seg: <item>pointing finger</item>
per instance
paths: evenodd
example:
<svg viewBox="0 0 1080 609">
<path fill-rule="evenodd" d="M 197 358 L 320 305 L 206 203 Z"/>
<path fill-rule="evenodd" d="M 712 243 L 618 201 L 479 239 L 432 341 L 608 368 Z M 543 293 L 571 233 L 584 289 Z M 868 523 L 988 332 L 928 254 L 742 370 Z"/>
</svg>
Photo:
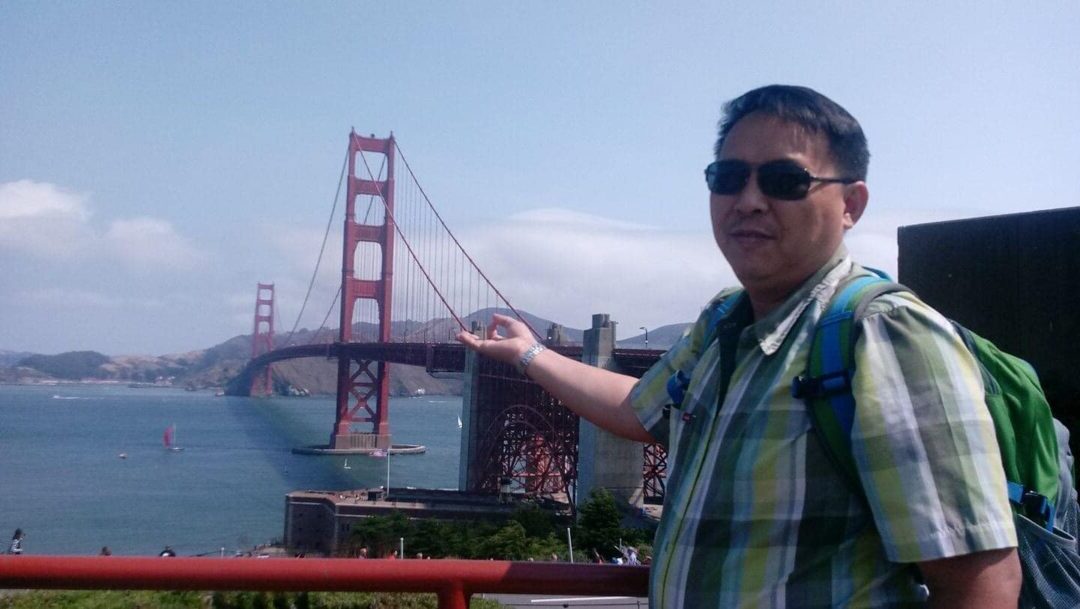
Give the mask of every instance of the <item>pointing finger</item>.
<svg viewBox="0 0 1080 609">
<path fill-rule="evenodd" d="M 476 336 L 469 332 L 461 331 L 456 335 L 456 339 L 461 343 L 471 348 L 476 349 L 479 345 L 479 341 Z"/>
</svg>

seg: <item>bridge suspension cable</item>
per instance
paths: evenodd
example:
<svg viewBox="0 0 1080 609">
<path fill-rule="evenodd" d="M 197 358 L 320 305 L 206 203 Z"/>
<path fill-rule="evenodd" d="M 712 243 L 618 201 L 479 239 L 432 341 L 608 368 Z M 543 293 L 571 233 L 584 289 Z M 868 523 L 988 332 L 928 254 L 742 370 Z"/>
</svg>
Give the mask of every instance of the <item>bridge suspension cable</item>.
<svg viewBox="0 0 1080 609">
<path fill-rule="evenodd" d="M 416 268 L 460 329 L 470 331 L 457 312 L 467 302 L 471 304 L 472 290 L 472 272 L 476 272 L 486 286 L 497 298 L 496 303 L 503 302 L 518 318 L 522 320 L 534 335 L 541 337 L 527 320 L 517 311 L 479 268 L 446 224 L 417 180 L 402 152 L 395 142 L 395 149 L 404 161 L 411 179 L 409 183 L 415 186 L 438 223 L 430 222 L 437 239 L 445 233 L 462 256 L 457 262 L 460 268 L 454 268 L 455 262 L 450 259 L 453 253 L 449 243 L 437 245 L 433 257 L 434 268 L 429 270 L 420 259 L 404 230 L 406 226 L 395 217 L 395 212 L 386 205 L 386 198 L 378 177 L 371 170 L 365 155 L 361 152 L 360 156 L 371 181 L 375 183 L 379 198 L 383 205 L 384 221 L 392 223 L 395 233 L 399 236 Z M 457 309 L 447 300 L 456 296 L 459 300 Z M 462 275 L 468 275 L 469 286 L 465 287 Z M 406 295 L 416 282 L 407 282 Z M 456 280 L 461 283 L 457 285 L 449 285 Z M 449 289 L 454 289 L 455 293 L 450 296 Z M 465 260 L 471 268 L 465 269 Z M 478 280 L 477 290 L 482 289 Z M 439 280 L 444 283 L 441 289 Z M 399 210 L 398 216 L 404 218 Z M 437 231 L 441 225 L 442 231 Z M 478 294 L 477 305 L 480 299 Z"/>
<path fill-rule="evenodd" d="M 333 226 L 337 208 L 348 163 L 348 153 L 346 152 L 343 162 L 335 195 L 315 266 L 303 301 L 292 328 L 281 346 L 288 346 L 292 344 L 292 338 L 298 328 L 311 296 L 318 274 L 328 241 L 330 231 Z M 337 303 L 341 290 L 339 285 L 336 295 L 331 303 L 327 313 L 313 335 L 307 340 L 308 344 L 316 343 L 320 334 L 325 327 Z M 370 214 L 373 202 L 369 202 L 368 208 L 365 214 L 365 221 Z"/>
<path fill-rule="evenodd" d="M 311 295 L 317 276 L 325 250 L 330 230 L 332 226 L 341 192 L 348 161 L 348 153 L 346 152 L 343 162 L 338 184 L 329 218 L 315 266 L 303 301 L 296 319 L 293 326 L 285 340 L 283 346 L 290 346 L 292 338 L 298 327 Z"/>
<path fill-rule="evenodd" d="M 335 295 L 320 325 L 308 342 L 308 344 L 316 344 L 322 332 L 326 329 L 326 325 L 330 317 L 333 313 L 337 305 L 341 292 L 341 287 L 339 286 Z"/>
<path fill-rule="evenodd" d="M 503 295 L 480 268 L 454 235 L 432 203 L 426 192 L 420 184 L 415 175 L 402 150 L 395 141 L 394 146 L 401 158 L 412 180 L 435 217 L 471 266 L 494 292 L 518 318 L 526 324 L 535 336 L 541 337 L 531 325 Z"/>
</svg>

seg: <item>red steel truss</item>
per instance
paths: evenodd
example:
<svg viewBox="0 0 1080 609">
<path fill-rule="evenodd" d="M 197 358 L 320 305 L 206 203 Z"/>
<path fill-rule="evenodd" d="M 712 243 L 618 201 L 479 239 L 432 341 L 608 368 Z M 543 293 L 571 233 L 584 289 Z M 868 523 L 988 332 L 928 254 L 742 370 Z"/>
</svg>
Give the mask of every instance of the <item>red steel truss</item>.
<svg viewBox="0 0 1080 609">
<path fill-rule="evenodd" d="M 339 340 L 343 343 L 353 342 L 354 305 L 360 300 L 372 300 L 377 308 L 377 342 L 390 343 L 394 247 L 393 231 L 395 146 L 393 136 L 384 139 L 360 136 L 353 131 L 349 135 L 348 173 L 343 251 L 340 328 Z M 352 357 L 339 357 L 335 425 L 329 442 L 332 449 L 370 449 L 391 447 L 388 413 L 389 381 L 387 364 L 379 361 Z M 362 242 L 375 243 L 381 252 L 381 269 L 377 278 L 357 278 L 355 274 L 355 258 L 357 247 Z M 357 222 L 355 210 L 356 198 L 364 195 L 375 197 L 384 206 L 381 224 L 364 224 Z M 386 158 L 386 175 L 384 180 L 372 179 L 368 163 L 357 155 L 364 152 L 383 154 Z M 370 432 L 356 428 L 363 423 L 371 423 Z M 358 170 L 367 177 L 357 177 Z"/>
<path fill-rule="evenodd" d="M 472 442 L 476 448 L 469 469 L 468 491 L 484 493 L 504 492 L 564 496 L 572 505 L 577 472 L 578 417 L 539 386 L 518 374 L 510 366 L 485 358 L 480 361 L 480 378 L 477 388 L 479 405 L 472 428 Z"/>
<path fill-rule="evenodd" d="M 644 444 L 643 477 L 643 499 L 646 504 L 663 504 L 665 492 L 665 481 L 667 473 L 667 452 L 659 443 Z"/>
<path fill-rule="evenodd" d="M 274 303 L 274 284 L 268 284 L 258 283 L 254 319 L 254 324 L 252 344 L 252 359 L 269 352 L 273 351 Z M 273 394 L 272 373 L 271 366 L 267 365 L 264 369 L 255 375 L 252 380 L 251 396 L 267 396 Z"/>
</svg>

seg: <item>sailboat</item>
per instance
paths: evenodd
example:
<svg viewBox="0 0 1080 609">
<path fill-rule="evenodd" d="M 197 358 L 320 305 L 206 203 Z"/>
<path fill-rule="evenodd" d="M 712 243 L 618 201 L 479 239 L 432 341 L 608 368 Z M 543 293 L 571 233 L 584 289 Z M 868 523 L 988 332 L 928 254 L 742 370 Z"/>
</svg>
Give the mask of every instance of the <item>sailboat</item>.
<svg viewBox="0 0 1080 609">
<path fill-rule="evenodd" d="M 175 423 L 166 428 L 163 434 L 163 443 L 166 450 L 177 452 L 184 450 L 182 447 L 176 446 L 174 441 L 175 437 Z"/>
<path fill-rule="evenodd" d="M 348 462 L 348 461 L 347 457 L 344 462 L 344 469 L 349 470 L 351 469 L 351 467 Z"/>
<path fill-rule="evenodd" d="M 459 415 L 457 418 L 457 425 L 460 430 L 463 426 L 463 423 L 461 418 Z"/>
</svg>

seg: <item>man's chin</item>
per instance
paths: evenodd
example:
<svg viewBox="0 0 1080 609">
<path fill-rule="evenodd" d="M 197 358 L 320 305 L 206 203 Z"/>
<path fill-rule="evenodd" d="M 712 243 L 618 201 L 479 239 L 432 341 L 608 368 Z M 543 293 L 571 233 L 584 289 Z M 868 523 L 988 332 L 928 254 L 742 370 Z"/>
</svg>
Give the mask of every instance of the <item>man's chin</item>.
<svg viewBox="0 0 1080 609">
<path fill-rule="evenodd" d="M 775 278 L 776 274 L 774 269 L 771 273 L 769 269 L 758 268 L 732 268 L 738 281 L 745 287 L 750 287 L 769 284 Z"/>
<path fill-rule="evenodd" d="M 741 255 L 736 257 L 729 257 L 728 262 L 739 281 L 743 283 L 765 281 L 782 273 L 784 269 L 777 263 L 775 258 L 770 256 Z"/>
</svg>

